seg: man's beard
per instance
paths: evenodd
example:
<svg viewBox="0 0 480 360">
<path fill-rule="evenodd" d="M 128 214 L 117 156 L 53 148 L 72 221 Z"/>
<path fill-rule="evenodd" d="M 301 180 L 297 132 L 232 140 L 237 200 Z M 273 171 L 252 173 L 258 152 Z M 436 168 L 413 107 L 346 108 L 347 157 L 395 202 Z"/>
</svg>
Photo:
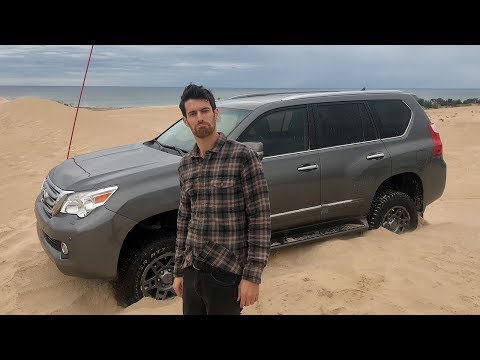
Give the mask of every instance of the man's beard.
<svg viewBox="0 0 480 360">
<path fill-rule="evenodd" d="M 199 138 L 203 138 L 207 137 L 213 133 L 215 129 L 214 130 L 214 126 L 206 122 L 202 122 L 204 123 L 200 124 L 204 126 L 196 125 L 198 126 L 194 129 L 193 130 L 194 135 Z"/>
</svg>

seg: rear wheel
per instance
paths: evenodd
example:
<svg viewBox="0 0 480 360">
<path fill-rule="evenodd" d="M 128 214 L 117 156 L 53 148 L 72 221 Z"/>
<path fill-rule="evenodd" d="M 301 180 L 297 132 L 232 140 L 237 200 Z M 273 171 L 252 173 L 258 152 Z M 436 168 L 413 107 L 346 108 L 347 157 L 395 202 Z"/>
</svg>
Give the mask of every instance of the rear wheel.
<svg viewBox="0 0 480 360">
<path fill-rule="evenodd" d="M 376 195 L 373 201 L 367 218 L 370 229 L 376 229 L 381 226 L 395 233 L 400 234 L 415 230 L 418 225 L 418 216 L 413 199 L 404 193 L 399 191 L 391 190 L 383 190 Z"/>
<path fill-rule="evenodd" d="M 144 297 L 151 297 L 157 300 L 162 300 L 171 298 L 175 296 L 173 288 L 173 274 L 175 254 L 175 238 L 172 236 L 163 236 L 155 235 L 153 241 L 147 241 L 144 246 L 130 250 L 130 254 L 123 259 L 119 271 L 119 277 L 114 283 L 114 287 L 117 299 L 121 305 L 126 306 L 130 305 L 138 301 Z"/>
</svg>

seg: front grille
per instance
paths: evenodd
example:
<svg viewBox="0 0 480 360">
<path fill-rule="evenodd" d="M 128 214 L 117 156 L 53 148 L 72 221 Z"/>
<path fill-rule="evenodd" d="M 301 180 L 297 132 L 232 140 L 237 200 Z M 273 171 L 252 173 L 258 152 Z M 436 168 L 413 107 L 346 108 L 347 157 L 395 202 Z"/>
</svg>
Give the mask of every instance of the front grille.
<svg viewBox="0 0 480 360">
<path fill-rule="evenodd" d="M 52 216 L 52 212 L 54 206 L 58 200 L 62 191 L 63 190 L 54 185 L 48 177 L 47 177 L 42 189 L 41 198 L 42 203 L 44 210 L 50 219 Z"/>
<path fill-rule="evenodd" d="M 46 234 L 44 232 L 44 237 L 46 242 L 51 246 L 58 251 L 61 251 L 61 242 L 57 240 L 51 238 Z"/>
</svg>

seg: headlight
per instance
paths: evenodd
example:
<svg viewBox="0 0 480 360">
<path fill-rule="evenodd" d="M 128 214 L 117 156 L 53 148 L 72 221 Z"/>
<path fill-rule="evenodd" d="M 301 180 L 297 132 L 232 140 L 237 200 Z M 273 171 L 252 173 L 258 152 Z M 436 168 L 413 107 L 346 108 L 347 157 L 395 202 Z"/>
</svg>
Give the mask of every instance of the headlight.
<svg viewBox="0 0 480 360">
<path fill-rule="evenodd" d="M 83 218 L 89 214 L 94 209 L 104 204 L 110 197 L 118 188 L 118 186 L 110 187 L 98 190 L 83 192 L 74 193 L 68 196 L 63 203 L 60 212 L 65 213 L 72 214 L 76 214 L 79 218 Z"/>
</svg>

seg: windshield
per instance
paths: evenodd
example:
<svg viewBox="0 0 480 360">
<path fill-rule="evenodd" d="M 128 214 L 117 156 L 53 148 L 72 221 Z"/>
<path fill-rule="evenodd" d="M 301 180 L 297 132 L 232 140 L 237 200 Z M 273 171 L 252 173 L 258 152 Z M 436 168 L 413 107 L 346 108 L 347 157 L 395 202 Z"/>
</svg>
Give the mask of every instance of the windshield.
<svg viewBox="0 0 480 360">
<path fill-rule="evenodd" d="M 173 146 L 188 151 L 192 150 L 195 144 L 195 139 L 190 129 L 180 120 L 157 138 L 157 141 L 163 144 Z M 229 108 L 219 108 L 219 114 L 216 125 L 217 132 L 221 132 L 228 136 L 233 129 L 251 112 L 250 110 Z"/>
</svg>

